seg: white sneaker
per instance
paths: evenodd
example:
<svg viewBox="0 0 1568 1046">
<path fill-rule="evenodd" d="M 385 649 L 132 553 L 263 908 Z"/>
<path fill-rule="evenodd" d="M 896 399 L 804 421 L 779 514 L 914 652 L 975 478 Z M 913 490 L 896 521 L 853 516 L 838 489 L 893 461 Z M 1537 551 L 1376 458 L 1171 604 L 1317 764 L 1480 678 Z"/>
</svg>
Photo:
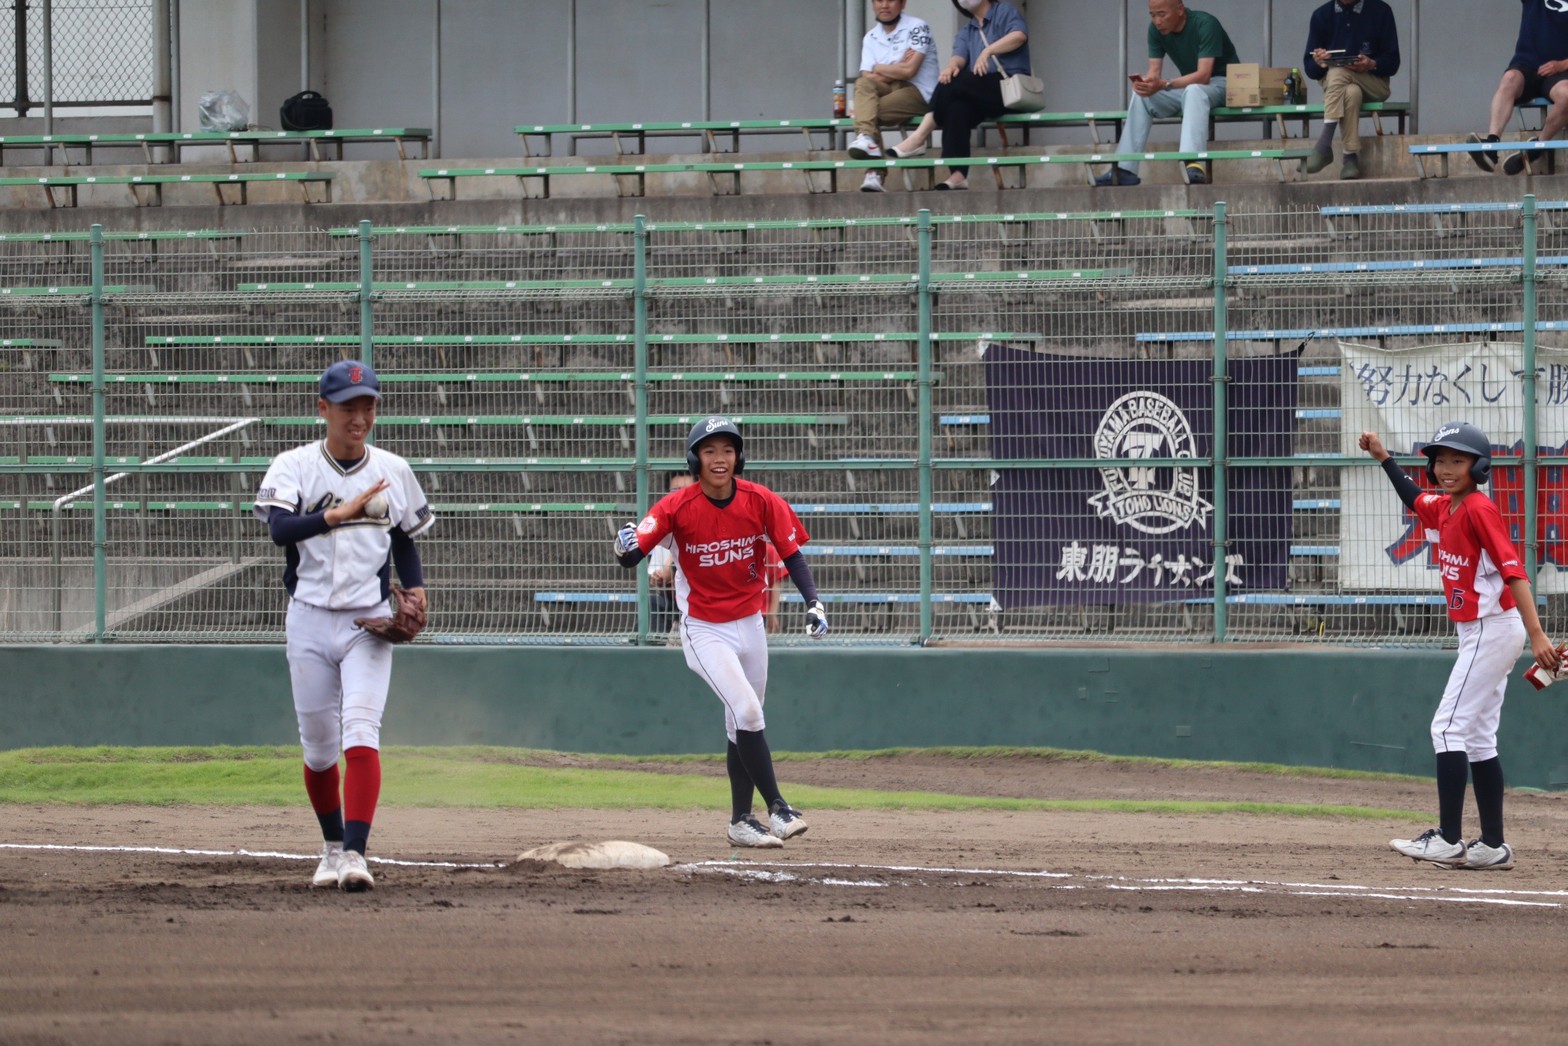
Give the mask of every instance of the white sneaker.
<svg viewBox="0 0 1568 1046">
<path fill-rule="evenodd" d="M 873 138 L 862 134 L 853 139 L 848 146 L 848 154 L 855 159 L 877 159 L 882 157 L 882 149 Z"/>
<path fill-rule="evenodd" d="M 889 151 L 892 156 L 899 159 L 917 157 L 927 152 L 928 144 L 924 143 L 913 146 L 908 145 L 907 140 L 891 147 Z"/>
<path fill-rule="evenodd" d="M 1447 842 L 1437 828 L 1433 828 L 1412 839 L 1394 839 L 1390 841 L 1390 847 L 1400 853 L 1417 861 L 1425 861 L 1450 865 L 1466 863 L 1466 848 L 1463 840 L 1452 843 Z"/>
<path fill-rule="evenodd" d="M 322 857 L 314 874 L 311 885 L 315 888 L 337 887 L 339 880 L 339 872 L 343 851 L 341 843 L 328 842 L 323 845 Z"/>
<path fill-rule="evenodd" d="M 1514 856 L 1510 846 L 1505 843 L 1495 849 L 1478 840 L 1469 843 L 1463 863 L 1455 866 L 1470 870 L 1511 870 L 1514 866 Z"/>
<path fill-rule="evenodd" d="M 883 193 L 885 190 L 881 176 L 878 172 L 872 171 L 868 171 L 860 188 L 860 192 L 868 192 Z"/>
<path fill-rule="evenodd" d="M 782 841 L 804 833 L 809 828 L 801 814 L 781 800 L 775 803 L 770 809 L 769 818 L 772 834 Z"/>
<path fill-rule="evenodd" d="M 337 882 L 340 889 L 346 892 L 361 892 L 373 889 L 374 880 L 368 868 L 364 855 L 352 850 L 342 850 Z"/>
<path fill-rule="evenodd" d="M 782 840 L 766 831 L 753 815 L 749 815 L 734 823 L 729 826 L 727 836 L 729 841 L 737 847 L 772 848 L 782 847 Z"/>
</svg>

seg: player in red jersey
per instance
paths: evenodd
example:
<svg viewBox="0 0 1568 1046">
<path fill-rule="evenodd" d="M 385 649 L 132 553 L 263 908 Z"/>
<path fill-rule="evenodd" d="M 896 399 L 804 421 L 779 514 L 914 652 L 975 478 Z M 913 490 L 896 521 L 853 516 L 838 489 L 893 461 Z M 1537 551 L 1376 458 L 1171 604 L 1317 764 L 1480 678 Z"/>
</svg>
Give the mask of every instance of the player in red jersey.
<svg viewBox="0 0 1568 1046">
<path fill-rule="evenodd" d="M 1495 504 L 1478 487 L 1489 480 L 1492 444 L 1478 428 L 1465 422 L 1443 424 L 1423 450 L 1428 459 L 1427 477 L 1442 493 L 1422 492 L 1391 457 L 1376 433 L 1363 432 L 1358 445 L 1380 463 L 1405 505 L 1415 514 L 1436 551 L 1449 618 L 1457 625 L 1459 654 L 1432 723 L 1439 805 L 1439 825 L 1412 839 L 1391 839 L 1391 848 L 1413 859 L 1473 870 L 1513 868 L 1514 855 L 1503 834 L 1504 776 L 1497 750 L 1497 733 L 1508 675 L 1528 636 L 1531 652 L 1540 666 L 1556 669 L 1560 654 L 1541 627 L 1529 581 Z M 1466 846 L 1461 833 L 1467 775 L 1474 792 L 1482 834 Z"/>
<path fill-rule="evenodd" d="M 675 576 L 683 647 L 688 666 L 708 683 L 724 704 L 733 812 L 727 838 L 736 846 L 775 847 L 807 830 L 806 820 L 780 794 L 764 729 L 763 707 L 768 673 L 768 652 L 762 612 L 766 586 L 767 542 L 771 540 L 807 606 L 805 634 L 818 640 L 828 632 L 827 617 L 800 546 L 810 538 L 788 503 L 762 485 L 738 478 L 746 462 L 742 437 L 736 425 L 724 417 L 709 417 L 694 425 L 687 442 L 687 464 L 698 483 L 670 493 L 654 505 L 640 523 L 626 523 L 615 540 L 615 554 L 622 567 L 632 568 L 667 536 L 673 536 L 679 568 Z M 768 807 L 767 829 L 752 814 L 753 791 L 759 792 Z"/>
</svg>

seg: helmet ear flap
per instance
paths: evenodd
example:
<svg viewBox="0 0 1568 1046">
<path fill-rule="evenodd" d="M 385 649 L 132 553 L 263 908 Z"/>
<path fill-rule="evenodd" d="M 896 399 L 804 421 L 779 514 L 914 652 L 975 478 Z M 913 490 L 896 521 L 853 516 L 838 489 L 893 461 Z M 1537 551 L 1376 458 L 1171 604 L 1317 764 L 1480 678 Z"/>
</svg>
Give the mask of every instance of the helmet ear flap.
<svg viewBox="0 0 1568 1046">
<path fill-rule="evenodd" d="M 1486 457 L 1479 457 L 1472 464 L 1469 471 L 1470 478 L 1478 486 L 1486 484 L 1489 480 L 1491 465 L 1490 456 Z"/>
<path fill-rule="evenodd" d="M 700 478 L 701 466 L 697 455 L 694 450 L 688 450 L 686 457 L 688 470 L 691 475 L 695 478 Z"/>
</svg>

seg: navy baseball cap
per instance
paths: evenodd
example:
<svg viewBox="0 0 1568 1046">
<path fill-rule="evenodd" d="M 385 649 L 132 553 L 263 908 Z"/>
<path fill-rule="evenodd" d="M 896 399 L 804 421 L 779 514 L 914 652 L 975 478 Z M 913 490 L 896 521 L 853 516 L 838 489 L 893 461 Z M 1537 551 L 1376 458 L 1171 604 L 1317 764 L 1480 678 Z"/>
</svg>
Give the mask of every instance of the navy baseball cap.
<svg viewBox="0 0 1568 1046">
<path fill-rule="evenodd" d="M 369 366 L 356 360 L 341 360 L 331 365 L 322 375 L 320 381 L 320 397 L 332 403 L 342 403 L 355 398 L 367 395 L 379 400 L 381 396 L 377 376 Z"/>
</svg>

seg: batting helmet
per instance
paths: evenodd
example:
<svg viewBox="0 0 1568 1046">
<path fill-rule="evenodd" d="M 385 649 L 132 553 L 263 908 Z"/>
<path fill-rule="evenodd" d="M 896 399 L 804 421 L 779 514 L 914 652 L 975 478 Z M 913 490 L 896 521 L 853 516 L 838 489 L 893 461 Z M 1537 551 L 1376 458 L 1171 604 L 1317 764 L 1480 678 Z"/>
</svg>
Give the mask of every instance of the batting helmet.
<svg viewBox="0 0 1568 1046">
<path fill-rule="evenodd" d="M 687 443 L 687 463 L 690 473 L 695 477 L 700 475 L 701 467 L 697 452 L 698 445 L 710 436 L 719 435 L 726 435 L 733 441 L 736 451 L 735 475 L 739 475 L 744 469 L 746 458 L 744 451 L 744 442 L 738 427 L 730 420 L 721 416 L 710 416 L 700 421 L 691 429 Z"/>
<path fill-rule="evenodd" d="M 1437 479 L 1433 462 L 1438 448 L 1454 449 L 1476 457 L 1470 468 L 1470 478 L 1478 485 L 1488 483 L 1491 467 L 1491 445 L 1488 437 L 1472 424 L 1460 422 L 1452 422 L 1441 425 L 1433 438 L 1422 450 L 1428 458 L 1427 473 L 1428 478 L 1435 486 Z"/>
</svg>

